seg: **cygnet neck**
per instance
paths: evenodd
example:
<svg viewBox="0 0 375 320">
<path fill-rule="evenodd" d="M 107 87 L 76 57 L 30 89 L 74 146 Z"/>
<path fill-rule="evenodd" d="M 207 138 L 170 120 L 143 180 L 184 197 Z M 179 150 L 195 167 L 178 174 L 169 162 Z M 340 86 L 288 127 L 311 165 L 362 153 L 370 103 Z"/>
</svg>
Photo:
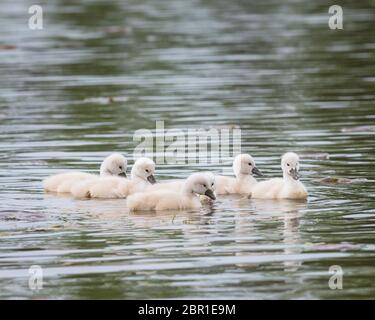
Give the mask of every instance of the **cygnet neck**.
<svg viewBox="0 0 375 320">
<path fill-rule="evenodd" d="M 290 184 L 295 184 L 299 182 L 299 180 L 296 180 L 285 171 L 283 171 L 283 179 L 285 183 Z"/>
<path fill-rule="evenodd" d="M 144 178 L 137 175 L 136 172 L 132 171 L 131 174 L 131 180 L 138 181 L 146 181 Z"/>
<path fill-rule="evenodd" d="M 253 177 L 254 176 L 250 174 L 246 174 L 240 173 L 236 175 L 236 179 L 240 181 L 255 181 L 257 180 Z"/>
<path fill-rule="evenodd" d="M 107 162 L 105 161 L 101 164 L 100 169 L 100 176 L 106 176 L 111 175 L 111 174 L 107 166 Z"/>
<path fill-rule="evenodd" d="M 192 189 L 190 185 L 190 183 L 186 182 L 185 183 L 181 191 L 181 193 L 189 197 L 196 197 L 196 195 L 194 191 Z"/>
</svg>

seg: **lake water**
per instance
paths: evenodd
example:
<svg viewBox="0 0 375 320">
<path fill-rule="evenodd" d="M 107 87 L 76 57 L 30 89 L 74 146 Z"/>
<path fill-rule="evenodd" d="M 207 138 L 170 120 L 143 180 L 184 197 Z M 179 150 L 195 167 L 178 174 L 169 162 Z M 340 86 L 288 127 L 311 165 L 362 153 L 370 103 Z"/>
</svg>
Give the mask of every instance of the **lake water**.
<svg viewBox="0 0 375 320">
<path fill-rule="evenodd" d="M 344 4 L 344 30 L 329 30 L 328 25 L 328 7 L 325 1 L 152 1 L 49 1 L 44 4 L 44 30 L 28 30 L 28 7 L 35 2 L 4 0 L 0 5 L 0 298 L 48 299 L 53 298 L 220 298 L 265 299 L 375 298 L 375 162 L 375 133 L 372 127 L 352 128 L 375 125 L 375 59 L 374 2 L 369 0 Z M 154 130 L 156 120 L 163 120 L 167 129 L 180 129 L 240 126 L 242 131 L 242 151 L 251 154 L 267 177 L 280 176 L 280 155 L 287 151 L 301 152 L 302 179 L 309 191 L 309 202 L 283 201 L 257 201 L 234 196 L 223 197 L 197 212 L 127 213 L 126 200 L 80 201 L 43 193 L 41 182 L 46 176 L 69 169 L 97 172 L 102 159 L 112 151 L 122 152 L 130 158 L 136 144 L 133 140 L 134 131 L 141 128 Z M 158 180 L 182 178 L 197 170 L 211 170 L 218 173 L 231 166 L 228 162 L 205 165 L 158 165 Z M 44 286 L 40 291 L 30 290 L 28 269 L 34 264 L 43 268 Z M 331 276 L 328 270 L 332 265 L 339 265 L 344 273 L 342 290 L 331 290 L 327 284 Z M 327 176 L 362 180 L 349 184 L 327 184 L 319 181 Z"/>
</svg>

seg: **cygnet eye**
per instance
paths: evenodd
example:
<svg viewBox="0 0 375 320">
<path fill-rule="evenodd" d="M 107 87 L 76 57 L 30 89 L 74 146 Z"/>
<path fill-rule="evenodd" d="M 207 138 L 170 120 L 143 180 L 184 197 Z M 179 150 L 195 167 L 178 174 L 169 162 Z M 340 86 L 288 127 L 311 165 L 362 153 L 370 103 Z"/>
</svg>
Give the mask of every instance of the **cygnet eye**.
<svg viewBox="0 0 375 320">
<path fill-rule="evenodd" d="M 287 162 L 287 166 L 290 166 L 289 162 L 288 164 Z"/>
<path fill-rule="evenodd" d="M 122 166 L 118 166 L 120 167 L 118 168 L 122 170 Z"/>
<path fill-rule="evenodd" d="M 252 164 L 250 163 L 247 164 L 250 166 L 252 166 Z"/>
<path fill-rule="evenodd" d="M 144 170 L 148 173 L 149 173 L 149 170 L 148 169 Z"/>
<path fill-rule="evenodd" d="M 203 184 L 203 187 L 206 188 L 207 188 L 206 184 Z"/>
<path fill-rule="evenodd" d="M 214 183 L 212 183 L 211 185 L 213 188 L 214 184 Z"/>
</svg>

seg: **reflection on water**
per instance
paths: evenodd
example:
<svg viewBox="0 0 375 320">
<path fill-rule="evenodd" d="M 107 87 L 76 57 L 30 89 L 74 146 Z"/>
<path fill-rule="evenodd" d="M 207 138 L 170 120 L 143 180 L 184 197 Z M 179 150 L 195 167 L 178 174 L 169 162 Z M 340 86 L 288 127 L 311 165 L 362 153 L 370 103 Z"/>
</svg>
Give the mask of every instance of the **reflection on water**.
<svg viewBox="0 0 375 320">
<path fill-rule="evenodd" d="M 304 2 L 288 1 L 175 1 L 171 2 L 141 1 L 49 1 L 45 5 L 44 30 L 35 32 L 27 28 L 27 9 L 33 1 L 4 1 L 0 3 L 0 175 L 0 298 L 7 298 L 374 298 L 373 286 L 375 259 L 374 230 L 374 97 L 374 9 L 372 0 L 344 5 L 344 31 L 328 30 L 328 8 L 325 1 Z M 133 132 L 140 128 L 154 130 L 156 120 L 164 120 L 166 129 L 179 129 L 240 126 L 242 130 L 242 150 L 252 154 L 266 177 L 281 176 L 279 155 L 290 150 L 305 154 L 302 161 L 303 180 L 310 192 L 309 202 L 281 201 L 263 201 L 227 195 L 197 212 L 128 213 L 125 200 L 82 201 L 42 193 L 41 179 L 60 170 L 75 169 L 97 172 L 100 162 L 109 152 L 118 151 L 131 156 L 134 147 Z M 222 164 L 213 163 L 208 166 L 178 165 L 158 166 L 157 171 L 159 179 L 180 178 L 201 169 L 222 173 Z M 46 284 L 42 291 L 34 292 L 28 289 L 28 268 L 32 265 L 42 265 Z M 344 290 L 334 292 L 327 287 L 330 265 L 340 265 L 344 271 Z M 358 184 L 320 184 L 319 180 L 328 176 L 367 179 Z"/>
</svg>

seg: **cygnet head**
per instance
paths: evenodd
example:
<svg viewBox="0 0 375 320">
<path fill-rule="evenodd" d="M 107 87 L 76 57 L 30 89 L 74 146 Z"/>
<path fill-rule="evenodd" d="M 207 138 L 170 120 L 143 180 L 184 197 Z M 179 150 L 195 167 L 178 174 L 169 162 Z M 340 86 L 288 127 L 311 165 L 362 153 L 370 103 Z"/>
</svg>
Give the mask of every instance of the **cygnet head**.
<svg viewBox="0 0 375 320">
<path fill-rule="evenodd" d="M 141 158 L 137 159 L 133 166 L 131 173 L 132 179 L 136 178 L 137 177 L 142 179 L 143 180 L 147 181 L 152 184 L 156 183 L 155 176 L 154 178 L 155 169 L 155 165 L 154 161 L 148 158 Z"/>
<path fill-rule="evenodd" d="M 282 157 L 281 163 L 281 167 L 285 175 L 291 176 L 294 180 L 299 180 L 300 177 L 299 172 L 299 157 L 296 153 L 290 152 L 286 152 Z"/>
<path fill-rule="evenodd" d="M 127 162 L 126 158 L 122 155 L 118 153 L 114 153 L 105 158 L 101 165 L 100 170 L 100 175 L 103 176 L 121 176 L 126 177 L 127 163 Z"/>
<path fill-rule="evenodd" d="M 263 175 L 257 167 L 256 167 L 254 159 L 248 154 L 241 154 L 236 156 L 233 162 L 233 170 L 237 178 L 240 175 L 250 175 L 263 176 Z"/>
<path fill-rule="evenodd" d="M 206 175 L 206 176 L 209 181 L 209 185 L 211 185 L 211 189 L 214 191 L 216 190 L 216 186 L 215 175 L 211 172 L 204 172 L 202 173 Z"/>
<path fill-rule="evenodd" d="M 185 184 L 185 190 L 190 193 L 195 193 L 200 195 L 204 195 L 212 199 L 212 200 L 216 200 L 216 197 L 214 192 L 215 188 L 215 178 L 213 174 L 208 172 L 204 172 L 202 173 L 195 173 L 189 176 L 186 181 Z"/>
</svg>

